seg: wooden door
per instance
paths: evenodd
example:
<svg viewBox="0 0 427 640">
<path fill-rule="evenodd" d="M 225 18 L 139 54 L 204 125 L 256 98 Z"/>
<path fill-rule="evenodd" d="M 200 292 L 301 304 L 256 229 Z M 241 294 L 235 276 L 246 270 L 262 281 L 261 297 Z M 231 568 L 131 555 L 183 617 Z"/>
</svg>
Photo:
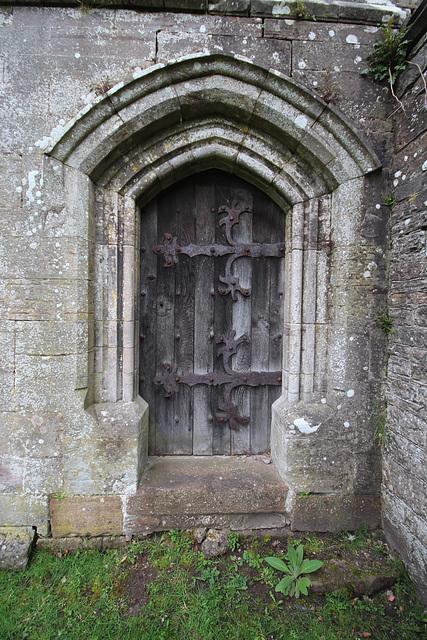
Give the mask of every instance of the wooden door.
<svg viewBox="0 0 427 640">
<path fill-rule="evenodd" d="M 257 188 L 234 176 L 218 171 L 207 171 L 193 176 L 164 191 L 143 209 L 141 219 L 140 395 L 150 404 L 149 454 L 154 455 L 174 454 L 225 455 L 265 452 L 269 449 L 271 406 L 280 393 L 281 383 L 284 264 L 284 214 L 276 204 Z"/>
</svg>

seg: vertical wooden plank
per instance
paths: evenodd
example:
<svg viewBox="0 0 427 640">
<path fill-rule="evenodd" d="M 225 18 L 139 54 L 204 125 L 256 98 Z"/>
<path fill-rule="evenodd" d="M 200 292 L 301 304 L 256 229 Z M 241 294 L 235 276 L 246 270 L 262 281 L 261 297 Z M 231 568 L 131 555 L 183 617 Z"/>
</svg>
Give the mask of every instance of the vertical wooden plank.
<svg viewBox="0 0 427 640">
<path fill-rule="evenodd" d="M 271 270 L 274 271 L 276 258 L 264 258 L 253 259 L 252 264 L 252 328 L 251 351 L 251 369 L 257 371 L 269 371 L 270 336 L 270 307 L 271 299 L 270 282 Z M 251 420 L 250 424 L 251 448 L 251 453 L 258 454 L 269 450 L 269 425 L 270 419 L 269 396 L 269 389 L 265 385 L 252 389 L 251 398 Z M 253 211 L 253 242 L 270 243 L 272 239 L 271 218 L 271 200 L 257 190 L 254 194 Z"/>
<path fill-rule="evenodd" d="M 155 319 L 155 309 L 157 294 L 157 278 L 148 277 L 157 274 L 157 258 L 152 249 L 157 243 L 157 200 L 148 204 L 141 213 L 141 248 L 140 271 L 140 350 L 139 373 L 140 384 L 139 392 L 149 405 L 149 454 L 153 455 L 155 451 L 155 390 L 153 380 L 156 374 L 156 357 L 157 325 Z"/>
<path fill-rule="evenodd" d="M 155 306 L 156 314 L 157 347 L 156 370 L 156 375 L 161 375 L 163 371 L 163 363 L 171 363 L 174 367 L 174 344 L 175 284 L 176 270 L 174 266 L 165 268 L 163 256 L 157 256 L 157 297 Z M 176 393 L 165 399 L 163 387 L 156 387 L 155 420 L 155 450 L 157 455 L 173 454 L 173 433 L 175 421 L 175 415 Z M 168 232 L 176 236 L 176 223 L 174 214 L 176 207 L 174 190 L 169 189 L 158 196 L 158 227 L 157 244 L 163 244 L 163 234 Z"/>
<path fill-rule="evenodd" d="M 285 258 L 276 258 L 274 261 L 274 268 L 271 269 L 270 288 L 270 334 L 269 367 L 269 371 L 282 371 L 283 361 L 284 304 L 285 292 L 284 293 L 285 273 Z M 271 242 L 285 242 L 285 224 L 286 220 L 285 215 L 278 206 L 272 203 L 272 227 Z M 273 403 L 281 394 L 281 386 L 269 388 L 268 406 L 269 408 L 268 431 L 268 441 L 270 441 L 271 417 L 271 407 Z"/>
<path fill-rule="evenodd" d="M 226 334 L 232 329 L 232 305 L 229 293 L 225 296 L 219 294 L 218 288 L 221 284 L 219 278 L 225 271 L 227 256 L 214 259 L 214 277 L 215 305 L 214 317 L 215 321 L 215 340 L 222 335 Z M 212 406 L 213 416 L 212 449 L 214 455 L 231 455 L 231 436 L 228 422 L 220 423 L 215 417 L 224 396 L 224 388 L 215 387 L 212 391 Z M 222 172 L 213 172 L 212 177 L 215 190 L 215 241 L 219 244 L 228 244 L 223 228 L 219 227 L 219 221 L 225 214 L 218 214 L 218 208 L 223 205 L 231 206 L 230 178 Z M 222 358 L 216 358 L 217 347 L 215 343 L 214 350 L 214 371 L 218 373 L 224 373 Z"/>
<path fill-rule="evenodd" d="M 236 334 L 236 339 L 245 333 L 250 341 L 239 344 L 237 352 L 232 358 L 233 370 L 241 372 L 249 371 L 251 367 L 251 344 L 252 340 L 251 327 L 251 308 L 254 300 L 252 291 L 250 296 L 246 297 L 237 292 L 237 301 L 232 301 L 232 327 Z M 231 431 L 231 454 L 237 454 L 250 453 L 250 422 L 249 425 L 238 424 L 237 428 Z M 232 228 L 233 239 L 240 243 L 252 243 L 252 227 L 253 213 L 244 213 L 240 216 L 239 223 Z M 232 270 L 239 279 L 240 285 L 245 288 L 252 288 L 252 276 L 253 258 L 240 258 L 234 262 Z M 241 415 L 250 417 L 250 406 L 251 388 L 247 386 L 240 386 L 233 391 L 232 399 L 239 409 Z M 244 181 L 238 180 L 236 187 L 232 189 L 232 200 L 237 199 L 239 205 L 249 205 L 252 209 L 253 203 L 252 190 Z"/>
<path fill-rule="evenodd" d="M 174 318 L 175 328 L 174 340 L 175 348 L 174 360 L 179 375 L 193 372 L 194 349 L 194 317 L 195 313 L 194 286 L 194 259 L 181 254 L 175 267 L 175 290 L 170 293 L 175 296 Z M 175 398 L 175 413 L 173 427 L 173 451 L 175 455 L 192 453 L 193 412 L 193 388 L 181 383 Z M 195 229 L 195 191 L 192 178 L 181 183 L 175 188 L 177 242 L 183 247 L 194 241 Z"/>
<path fill-rule="evenodd" d="M 214 282 L 214 266 L 215 258 L 200 256 L 195 259 L 195 310 L 194 333 L 194 372 L 201 374 L 213 371 L 214 359 L 216 352 L 214 322 L 214 306 L 215 296 L 219 295 Z M 194 389 L 194 416 L 193 439 L 193 455 L 213 455 L 213 432 L 214 408 L 212 404 L 212 387 L 204 385 L 196 385 Z M 202 174 L 198 177 L 196 187 L 196 208 L 195 243 L 201 245 L 212 244 L 215 240 L 215 225 L 218 221 L 215 207 L 214 190 L 210 172 L 207 176 Z"/>
</svg>

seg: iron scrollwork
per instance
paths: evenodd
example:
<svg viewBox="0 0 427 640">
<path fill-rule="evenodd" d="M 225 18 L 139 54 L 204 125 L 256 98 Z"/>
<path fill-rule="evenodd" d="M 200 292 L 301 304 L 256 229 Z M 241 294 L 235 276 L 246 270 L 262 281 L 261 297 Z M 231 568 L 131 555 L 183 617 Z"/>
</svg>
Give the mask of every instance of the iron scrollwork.
<svg viewBox="0 0 427 640">
<path fill-rule="evenodd" d="M 238 243 L 233 240 L 231 231 L 234 225 L 238 224 L 240 216 L 244 213 L 252 213 L 251 208 L 247 205 L 238 206 L 236 199 L 232 204 L 231 208 L 225 205 L 219 206 L 218 213 L 228 213 L 219 222 L 220 226 L 224 227 L 228 245 L 215 244 L 201 245 L 189 244 L 181 247 L 177 242 L 177 238 L 168 233 L 164 233 L 164 241 L 162 245 L 157 245 L 153 250 L 155 254 L 164 256 L 164 267 L 170 267 L 178 262 L 179 255 L 186 255 L 192 258 L 199 255 L 215 257 L 229 255 L 225 269 L 225 275 L 219 276 L 219 280 L 226 286 L 217 288 L 221 296 L 230 293 L 233 301 L 237 301 L 237 292 L 244 296 L 250 296 L 251 289 L 242 287 L 237 276 L 232 273 L 232 265 L 235 260 L 241 257 L 257 258 L 262 257 L 283 257 L 285 253 L 285 243 L 270 244 L 266 243 Z"/>
<path fill-rule="evenodd" d="M 270 372 L 259 372 L 255 371 L 237 372 L 232 369 L 231 358 L 237 351 L 239 345 L 249 341 L 248 337 L 245 333 L 236 339 L 236 333 L 233 329 L 228 335 L 224 334 L 216 338 L 217 350 L 217 357 L 222 357 L 222 361 L 224 372 L 208 372 L 203 374 L 187 373 L 179 374 L 176 366 L 166 362 L 162 365 L 163 373 L 154 378 L 154 384 L 164 387 L 165 397 L 169 397 L 178 392 L 180 383 L 191 387 L 200 384 L 211 386 L 224 386 L 223 398 L 219 404 L 218 411 L 215 415 L 219 423 L 229 423 L 230 429 L 236 429 L 238 425 L 247 425 L 250 420 L 249 416 L 241 415 L 237 406 L 231 399 L 231 392 L 239 386 L 257 387 L 267 385 L 279 386 L 282 380 L 280 371 Z M 164 243 L 155 247 L 153 251 L 158 255 L 164 257 L 164 266 L 169 267 L 178 263 L 180 255 L 186 255 L 191 258 L 199 255 L 217 257 L 228 255 L 225 272 L 219 279 L 224 286 L 217 289 L 221 295 L 231 294 L 232 301 L 237 301 L 237 292 L 246 297 L 250 295 L 252 289 L 242 287 L 237 276 L 232 273 L 233 262 L 241 257 L 257 258 L 264 257 L 283 257 L 285 253 L 285 243 L 236 243 L 232 236 L 232 228 L 239 223 L 240 216 L 244 213 L 253 213 L 248 205 L 239 206 L 235 199 L 231 206 L 221 205 L 218 210 L 218 214 L 227 213 L 219 221 L 219 225 L 224 228 L 228 244 L 192 245 L 180 246 L 176 238 L 169 233 L 164 233 Z"/>
<path fill-rule="evenodd" d="M 219 405 L 219 411 L 216 415 L 216 419 L 221 423 L 229 422 L 230 429 L 236 429 L 238 425 L 247 425 L 251 418 L 241 415 L 236 404 L 231 401 L 231 391 L 240 386 L 250 386 L 255 387 L 263 385 L 281 385 L 281 371 L 269 372 L 237 372 L 232 369 L 230 359 L 237 351 L 238 346 L 244 342 L 248 342 L 248 338 L 245 333 L 236 340 L 234 330 L 227 335 L 221 336 L 216 339 L 216 344 L 224 344 L 217 349 L 217 358 L 222 356 L 225 373 L 211 372 L 203 374 L 188 373 L 178 374 L 177 367 L 173 367 L 171 363 L 163 363 L 163 374 L 154 378 L 154 384 L 163 386 L 166 398 L 179 391 L 179 384 L 186 384 L 191 387 L 198 384 L 204 384 L 210 386 L 218 386 L 225 385 L 223 400 Z"/>
</svg>

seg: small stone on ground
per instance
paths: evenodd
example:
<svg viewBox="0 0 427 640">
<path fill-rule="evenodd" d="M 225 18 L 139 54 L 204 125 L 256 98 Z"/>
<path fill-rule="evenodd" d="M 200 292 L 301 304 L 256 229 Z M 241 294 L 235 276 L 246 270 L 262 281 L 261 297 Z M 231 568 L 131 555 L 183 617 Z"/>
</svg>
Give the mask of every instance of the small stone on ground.
<svg viewBox="0 0 427 640">
<path fill-rule="evenodd" d="M 210 529 L 206 535 L 206 537 L 202 544 L 201 550 L 205 558 L 208 559 L 224 554 L 227 550 L 229 546 L 228 536 L 228 532 L 223 530 L 214 529 Z"/>
<path fill-rule="evenodd" d="M 0 530 L 0 569 L 10 569 L 18 571 L 23 571 L 26 567 L 30 551 L 34 543 L 35 533 L 32 527 L 2 527 Z"/>
<path fill-rule="evenodd" d="M 204 540 L 206 536 L 207 530 L 207 528 L 197 528 L 192 530 L 192 534 L 194 538 L 195 541 L 199 544 L 201 544 Z"/>
</svg>

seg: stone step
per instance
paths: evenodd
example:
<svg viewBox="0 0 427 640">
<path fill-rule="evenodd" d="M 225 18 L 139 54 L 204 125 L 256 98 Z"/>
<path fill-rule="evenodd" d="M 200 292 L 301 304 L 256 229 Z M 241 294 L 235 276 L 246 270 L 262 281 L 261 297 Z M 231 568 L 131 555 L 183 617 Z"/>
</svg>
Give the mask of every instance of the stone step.
<svg viewBox="0 0 427 640">
<path fill-rule="evenodd" d="M 136 494 L 127 497 L 124 527 L 127 535 L 145 534 L 160 530 L 190 528 L 202 526 L 215 527 L 229 527 L 235 530 L 272 528 L 282 528 L 288 521 L 285 505 L 288 489 L 272 464 L 265 464 L 260 456 L 166 456 L 149 458 L 147 471 Z"/>
</svg>

